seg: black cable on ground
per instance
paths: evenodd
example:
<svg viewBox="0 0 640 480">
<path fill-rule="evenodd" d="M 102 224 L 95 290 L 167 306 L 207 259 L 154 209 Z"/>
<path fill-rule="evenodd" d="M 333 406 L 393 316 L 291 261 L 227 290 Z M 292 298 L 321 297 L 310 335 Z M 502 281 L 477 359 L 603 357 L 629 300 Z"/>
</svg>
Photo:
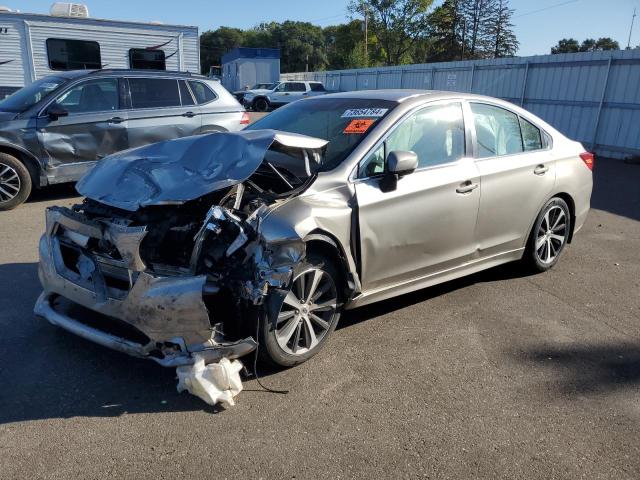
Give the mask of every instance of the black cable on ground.
<svg viewBox="0 0 640 480">
<path fill-rule="evenodd" d="M 262 389 L 269 392 L 279 394 L 288 394 L 290 390 L 285 390 L 273 389 L 266 386 L 262 383 L 258 374 L 257 365 L 258 355 L 260 346 L 259 337 L 260 320 L 261 322 L 260 315 L 256 323 L 257 323 L 255 340 L 256 342 L 256 349 L 254 354 L 253 371 L 254 376 L 257 382 Z"/>
</svg>

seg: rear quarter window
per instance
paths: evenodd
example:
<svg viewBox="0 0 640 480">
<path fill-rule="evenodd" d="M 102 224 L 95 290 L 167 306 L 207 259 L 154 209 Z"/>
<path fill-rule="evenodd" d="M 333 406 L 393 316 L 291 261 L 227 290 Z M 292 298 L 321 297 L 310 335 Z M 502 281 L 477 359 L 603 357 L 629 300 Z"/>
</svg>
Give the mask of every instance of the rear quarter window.
<svg viewBox="0 0 640 480">
<path fill-rule="evenodd" d="M 202 82 L 194 81 L 189 81 L 189 84 L 193 93 L 198 104 L 203 104 L 211 102 L 217 98 L 216 94 L 206 85 Z"/>
</svg>

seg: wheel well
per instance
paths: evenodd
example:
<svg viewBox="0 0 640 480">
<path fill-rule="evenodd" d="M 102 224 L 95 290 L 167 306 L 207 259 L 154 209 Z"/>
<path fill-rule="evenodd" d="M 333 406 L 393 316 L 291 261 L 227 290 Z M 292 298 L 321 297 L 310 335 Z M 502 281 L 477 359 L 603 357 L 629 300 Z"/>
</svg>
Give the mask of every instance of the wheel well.
<svg viewBox="0 0 640 480">
<path fill-rule="evenodd" d="M 253 99 L 252 104 L 255 104 L 258 100 L 262 99 L 266 101 L 268 105 L 270 103 L 269 99 L 265 96 L 258 96 Z"/>
<path fill-rule="evenodd" d="M 340 247 L 338 242 L 329 234 L 322 232 L 316 232 L 306 236 L 305 241 L 307 252 L 312 251 L 323 256 L 333 261 L 340 275 L 340 286 L 343 293 L 343 299 L 348 299 L 352 295 L 354 288 L 353 282 L 349 280 L 350 278 L 348 263 L 343 251 Z"/>
<path fill-rule="evenodd" d="M 575 227 L 575 218 L 576 220 L 575 211 L 575 203 L 572 197 L 568 193 L 562 192 L 554 195 L 556 197 L 563 199 L 567 204 L 569 208 L 571 219 L 571 226 L 569 234 L 568 243 L 571 243 Z"/>
<path fill-rule="evenodd" d="M 13 156 L 22 162 L 26 167 L 30 174 L 32 181 L 32 185 L 36 188 L 40 186 L 40 180 L 39 175 L 40 171 L 40 167 L 37 161 L 32 157 L 17 149 L 2 145 L 1 144 L 0 148 L 0 152 Z"/>
</svg>

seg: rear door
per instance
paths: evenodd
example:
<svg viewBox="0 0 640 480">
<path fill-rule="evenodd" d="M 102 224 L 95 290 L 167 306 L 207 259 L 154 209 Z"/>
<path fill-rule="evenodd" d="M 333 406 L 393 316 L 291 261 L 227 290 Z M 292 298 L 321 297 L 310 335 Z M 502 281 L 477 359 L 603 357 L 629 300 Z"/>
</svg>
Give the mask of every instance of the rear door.
<svg viewBox="0 0 640 480">
<path fill-rule="evenodd" d="M 303 82 L 282 82 L 270 96 L 271 103 L 275 105 L 282 105 L 303 98 L 306 92 L 306 84 Z"/>
<path fill-rule="evenodd" d="M 541 130 L 530 122 L 511 111 L 496 105 L 471 102 L 470 106 L 471 122 L 475 128 L 476 148 L 476 164 L 481 176 L 480 208 L 478 216 L 477 235 L 479 246 L 479 256 L 485 257 L 523 247 L 530 232 L 531 225 L 545 202 L 551 194 L 555 183 L 555 162 L 545 140 L 545 136 Z"/>
<path fill-rule="evenodd" d="M 191 93 L 182 80 L 173 78 L 127 77 L 130 98 L 129 123 L 129 147 L 132 148 L 160 141 L 184 137 L 198 133 L 202 122 L 199 108 L 196 104 Z"/>
<path fill-rule="evenodd" d="M 75 84 L 64 91 L 44 110 L 37 120 L 37 136 L 47 162 L 51 165 L 70 164 L 79 162 L 99 160 L 105 156 L 127 148 L 127 112 L 124 108 L 124 94 L 124 84 L 116 78 L 93 78 Z M 52 111 L 65 112 L 66 116 L 53 117 L 48 114 Z"/>
</svg>

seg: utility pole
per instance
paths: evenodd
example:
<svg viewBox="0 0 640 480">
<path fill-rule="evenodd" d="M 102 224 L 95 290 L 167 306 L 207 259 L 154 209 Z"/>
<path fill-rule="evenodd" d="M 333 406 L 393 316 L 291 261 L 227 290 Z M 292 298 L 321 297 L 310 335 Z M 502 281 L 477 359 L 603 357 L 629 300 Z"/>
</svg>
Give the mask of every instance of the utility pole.
<svg viewBox="0 0 640 480">
<path fill-rule="evenodd" d="M 364 25 L 364 49 L 365 63 L 365 67 L 368 67 L 368 9 L 367 5 L 364 1 L 363 3 Z"/>
<path fill-rule="evenodd" d="M 633 29 L 634 22 L 636 15 L 636 8 L 634 8 L 634 11 L 632 17 L 629 35 L 628 39 L 628 43 L 626 49 L 628 50 L 630 49 L 630 45 L 631 37 Z"/>
</svg>

